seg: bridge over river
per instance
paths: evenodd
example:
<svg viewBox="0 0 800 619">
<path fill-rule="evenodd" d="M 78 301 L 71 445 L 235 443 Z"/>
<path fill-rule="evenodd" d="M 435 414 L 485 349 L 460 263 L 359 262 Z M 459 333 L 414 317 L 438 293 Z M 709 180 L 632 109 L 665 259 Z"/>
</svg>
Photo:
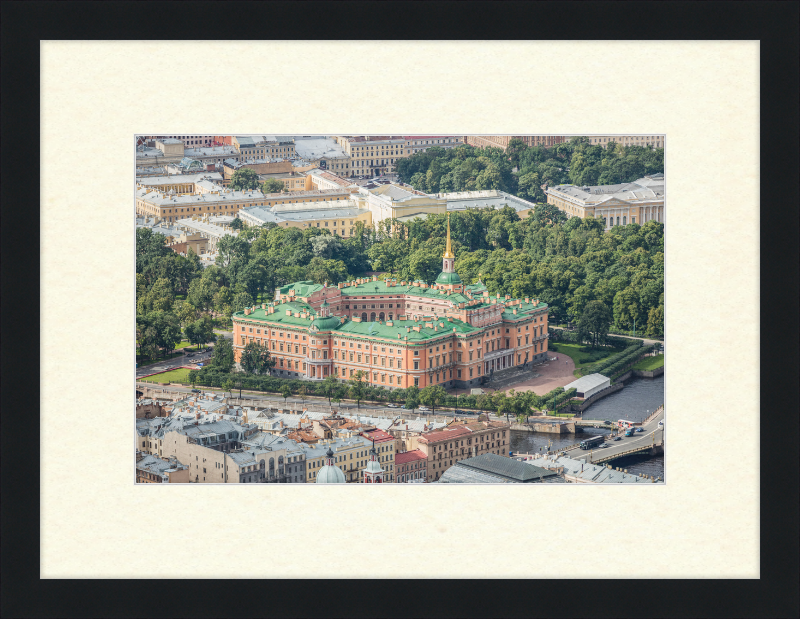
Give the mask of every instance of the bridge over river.
<svg viewBox="0 0 800 619">
<path fill-rule="evenodd" d="M 609 446 L 605 448 L 595 448 L 591 450 L 583 450 L 577 445 L 563 451 L 567 457 L 592 463 L 600 463 L 612 461 L 618 458 L 634 454 L 654 454 L 663 452 L 664 436 L 664 428 L 658 425 L 664 418 L 664 409 L 662 405 L 641 424 L 642 432 L 636 432 L 628 438 L 620 434 L 620 441 L 610 440 L 605 443 Z"/>
</svg>

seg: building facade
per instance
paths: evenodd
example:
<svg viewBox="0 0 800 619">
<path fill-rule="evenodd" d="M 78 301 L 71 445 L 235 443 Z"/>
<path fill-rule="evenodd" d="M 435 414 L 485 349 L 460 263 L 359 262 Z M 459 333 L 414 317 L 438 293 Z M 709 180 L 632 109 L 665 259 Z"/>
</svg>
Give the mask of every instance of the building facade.
<svg viewBox="0 0 800 619">
<path fill-rule="evenodd" d="M 605 148 L 611 141 L 621 146 L 641 146 L 646 147 L 651 146 L 655 148 L 665 148 L 665 135 L 650 135 L 646 136 L 638 135 L 630 135 L 628 136 L 586 136 L 590 144 L 595 145 L 599 145 Z M 568 136 L 568 140 L 569 138 L 578 136 Z"/>
<path fill-rule="evenodd" d="M 448 225 L 447 247 L 443 259 L 443 270 L 434 284 L 388 280 L 379 281 L 374 277 L 339 283 L 336 287 L 300 282 L 279 288 L 274 301 L 233 313 L 234 350 L 237 363 L 245 345 L 253 340 L 268 347 L 276 362 L 273 372 L 278 376 L 319 380 L 333 374 L 343 381 L 362 371 L 366 382 L 391 389 L 418 386 L 468 387 L 478 384 L 491 372 L 545 359 L 547 354 L 548 305 L 534 298 L 512 299 L 510 295 L 491 295 L 481 282 L 466 287 L 455 272 Z"/>
<path fill-rule="evenodd" d="M 415 154 L 419 152 L 424 152 L 433 147 L 437 147 L 445 149 L 453 148 L 464 145 L 463 136 L 404 136 L 407 146 L 410 147 L 411 154 Z"/>
<path fill-rule="evenodd" d="M 534 146 L 549 147 L 565 142 L 567 138 L 564 136 L 555 136 L 542 135 L 538 136 L 464 136 L 464 142 L 473 146 L 482 148 L 489 147 L 501 148 L 505 150 L 512 139 L 519 139 L 525 144 L 530 147 Z"/>
<path fill-rule="evenodd" d="M 422 434 L 418 439 L 419 451 L 426 456 L 427 482 L 434 482 L 439 480 L 445 471 L 462 460 L 485 454 L 495 454 L 499 456 L 508 456 L 510 445 L 510 424 L 498 421 L 466 422 L 454 423 L 443 429 Z"/>
<path fill-rule="evenodd" d="M 399 453 L 395 455 L 397 483 L 406 483 L 418 480 L 427 480 L 427 456 L 422 450 L 416 449 L 415 450 Z"/>
<path fill-rule="evenodd" d="M 343 176 L 367 176 L 371 177 L 395 173 L 398 159 L 412 155 L 412 149 L 404 136 L 334 136 L 334 140 L 338 143 L 349 158 L 350 168 Z"/>
<path fill-rule="evenodd" d="M 173 456 L 165 460 L 153 455 L 137 452 L 136 471 L 136 483 L 190 483 L 190 478 L 189 467 L 181 463 Z"/>
<path fill-rule="evenodd" d="M 606 230 L 618 225 L 633 223 L 643 224 L 651 220 L 664 223 L 665 189 L 664 173 L 653 173 L 633 182 L 611 185 L 589 186 L 560 185 L 545 189 L 548 204 L 554 205 L 569 217 L 598 217 L 604 220 Z"/>
</svg>

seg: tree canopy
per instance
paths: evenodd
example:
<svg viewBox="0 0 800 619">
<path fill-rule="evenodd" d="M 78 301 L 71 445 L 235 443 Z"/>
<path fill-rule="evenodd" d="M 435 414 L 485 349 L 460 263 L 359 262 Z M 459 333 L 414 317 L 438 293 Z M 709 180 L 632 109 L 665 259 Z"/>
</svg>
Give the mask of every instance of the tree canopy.
<svg viewBox="0 0 800 619">
<path fill-rule="evenodd" d="M 505 151 L 499 148 L 477 148 L 467 145 L 451 149 L 434 147 L 398 161 L 397 170 L 401 180 L 410 184 L 416 189 L 430 193 L 497 189 L 534 201 L 546 201 L 542 185 L 552 186 L 560 184 L 599 185 L 630 182 L 650 173 L 664 172 L 663 149 L 638 146 L 621 146 L 611 141 L 606 147 L 590 144 L 586 138 L 576 137 L 553 147 L 528 146 L 518 139 L 512 139 Z"/>
<path fill-rule="evenodd" d="M 248 168 L 240 168 L 232 174 L 229 186 L 231 189 L 238 190 L 251 190 L 258 189 L 260 185 L 258 175 L 255 170 Z"/>
</svg>

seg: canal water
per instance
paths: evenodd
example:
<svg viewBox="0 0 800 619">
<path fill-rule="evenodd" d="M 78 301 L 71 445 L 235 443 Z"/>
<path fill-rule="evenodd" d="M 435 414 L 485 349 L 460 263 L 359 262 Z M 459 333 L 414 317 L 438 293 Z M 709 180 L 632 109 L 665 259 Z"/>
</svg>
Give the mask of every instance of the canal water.
<svg viewBox="0 0 800 619">
<path fill-rule="evenodd" d="M 664 375 L 654 378 L 635 378 L 628 382 L 622 390 L 600 399 L 583 412 L 583 418 L 611 421 L 626 419 L 633 421 L 642 421 L 659 406 L 664 403 Z M 570 446 L 585 438 L 598 434 L 607 435 L 611 431 L 586 427 L 581 434 L 554 434 L 511 431 L 511 450 L 515 453 L 540 453 Z M 664 468 L 664 456 L 632 456 L 615 461 L 614 466 L 627 469 L 633 474 L 646 474 L 665 479 Z"/>
</svg>

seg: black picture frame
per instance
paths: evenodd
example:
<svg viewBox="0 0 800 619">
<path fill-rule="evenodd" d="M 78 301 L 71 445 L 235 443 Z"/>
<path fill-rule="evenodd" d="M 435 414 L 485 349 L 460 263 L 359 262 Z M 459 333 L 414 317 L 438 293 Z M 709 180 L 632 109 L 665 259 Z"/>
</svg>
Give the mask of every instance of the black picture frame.
<svg viewBox="0 0 800 619">
<path fill-rule="evenodd" d="M 2 19 L 2 186 L 2 445 L 2 570 L 0 603 L 3 617 L 796 617 L 800 613 L 798 557 L 798 411 L 799 289 L 798 250 L 799 89 L 798 2 L 549 2 L 545 3 L 417 2 L 262 2 L 2 2 Z M 445 40 L 527 39 L 622 40 L 624 32 L 639 33 L 646 22 L 648 40 L 760 40 L 761 118 L 761 332 L 761 410 L 772 413 L 761 417 L 761 577 L 757 580 L 618 580 L 599 578 L 590 580 L 496 580 L 489 573 L 484 580 L 285 580 L 222 581 L 184 580 L 142 590 L 141 580 L 40 580 L 39 575 L 39 429 L 37 414 L 40 382 L 38 330 L 18 328 L 39 323 L 39 136 L 39 40 L 173 38 L 170 32 L 204 32 L 213 40 L 290 39 L 318 40 L 339 39 L 345 30 L 353 39 L 396 38 Z M 151 15 L 158 15 L 158 29 L 148 30 Z M 367 552 L 355 554 L 365 561 L 377 560 Z"/>
</svg>

